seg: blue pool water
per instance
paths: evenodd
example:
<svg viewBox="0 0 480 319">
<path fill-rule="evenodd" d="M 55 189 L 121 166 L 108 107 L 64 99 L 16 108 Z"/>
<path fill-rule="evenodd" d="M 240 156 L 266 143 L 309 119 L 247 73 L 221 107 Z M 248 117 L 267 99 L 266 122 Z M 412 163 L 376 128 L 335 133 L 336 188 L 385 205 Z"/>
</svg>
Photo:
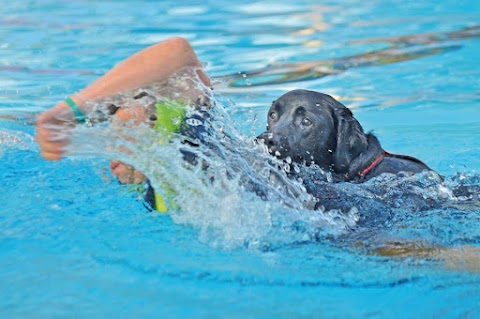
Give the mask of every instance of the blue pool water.
<svg viewBox="0 0 480 319">
<path fill-rule="evenodd" d="M 480 207 L 396 214 L 388 227 L 376 230 L 365 244 L 406 238 L 414 242 L 439 244 L 453 250 L 468 244 L 468 256 L 453 253 L 446 259 L 431 256 L 395 257 L 372 253 L 350 241 L 335 240 L 338 229 L 331 225 L 325 239 L 317 241 L 300 232 L 292 234 L 264 223 L 266 218 L 283 216 L 281 205 L 269 206 L 254 200 L 252 205 L 211 190 L 211 207 L 201 196 L 182 199 L 188 208 L 171 216 L 148 212 L 139 200 L 114 180 L 108 169 L 108 157 L 86 156 L 78 142 L 76 155 L 56 163 L 42 161 L 34 140 L 33 116 L 91 82 L 128 55 L 171 36 L 183 36 L 191 42 L 210 75 L 216 79 L 215 89 L 238 129 L 250 137 L 262 131 L 270 102 L 291 88 L 302 88 L 330 93 L 351 109 L 367 131 L 374 130 L 386 150 L 418 157 L 449 179 L 479 184 L 480 95 L 479 40 L 480 3 L 476 1 L 409 2 L 401 1 L 332 1 L 325 3 L 310 1 L 262 1 L 254 2 L 208 1 L 204 4 L 194 1 L 42 1 L 6 2 L 0 6 L 0 192 L 0 318 L 100 317 L 141 318 L 318 318 L 476 318 L 480 316 L 480 257 L 475 248 L 479 246 Z M 314 62 L 308 69 L 304 62 Z M 221 196 L 227 200 L 215 202 Z"/>
</svg>

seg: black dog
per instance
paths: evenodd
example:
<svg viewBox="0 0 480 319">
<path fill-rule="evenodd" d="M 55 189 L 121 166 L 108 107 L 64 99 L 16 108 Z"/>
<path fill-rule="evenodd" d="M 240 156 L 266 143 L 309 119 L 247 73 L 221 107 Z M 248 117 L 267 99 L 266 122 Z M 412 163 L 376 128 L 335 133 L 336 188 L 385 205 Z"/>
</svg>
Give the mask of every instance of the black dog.
<svg viewBox="0 0 480 319">
<path fill-rule="evenodd" d="M 261 134 L 258 139 L 263 140 L 270 153 L 281 159 L 291 158 L 295 163 L 316 164 L 325 171 L 331 171 L 334 181 L 345 181 L 362 182 L 384 173 L 395 173 L 403 172 L 418 173 L 424 170 L 431 170 L 427 165 L 415 158 L 408 156 L 391 154 L 383 150 L 377 138 L 370 133 L 365 134 L 361 125 L 353 116 L 349 109 L 328 95 L 308 90 L 294 90 L 285 94 L 273 103 L 268 113 L 267 131 Z"/>
</svg>

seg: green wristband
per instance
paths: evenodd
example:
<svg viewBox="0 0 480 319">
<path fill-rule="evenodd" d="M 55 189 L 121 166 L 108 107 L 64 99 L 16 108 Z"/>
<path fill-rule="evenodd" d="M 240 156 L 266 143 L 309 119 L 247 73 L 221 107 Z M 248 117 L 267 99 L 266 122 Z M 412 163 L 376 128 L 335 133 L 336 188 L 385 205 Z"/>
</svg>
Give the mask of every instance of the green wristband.
<svg viewBox="0 0 480 319">
<path fill-rule="evenodd" d="M 76 119 L 79 124 L 84 124 L 86 118 L 82 111 L 80 110 L 78 106 L 75 102 L 71 97 L 66 98 L 64 101 L 70 108 L 74 114 L 74 115 Z"/>
</svg>

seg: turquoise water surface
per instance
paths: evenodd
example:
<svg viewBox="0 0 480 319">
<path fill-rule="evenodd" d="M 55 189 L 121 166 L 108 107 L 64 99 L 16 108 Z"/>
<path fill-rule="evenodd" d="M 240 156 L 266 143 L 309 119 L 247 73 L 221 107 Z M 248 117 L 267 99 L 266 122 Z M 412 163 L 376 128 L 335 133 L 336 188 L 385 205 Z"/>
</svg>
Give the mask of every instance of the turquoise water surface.
<svg viewBox="0 0 480 319">
<path fill-rule="evenodd" d="M 367 131 L 373 130 L 388 151 L 416 156 L 443 175 L 451 185 L 480 183 L 480 66 L 480 2 L 474 1 L 411 2 L 407 1 L 300 1 L 295 4 L 287 1 L 206 1 L 203 5 L 196 1 L 40 1 L 5 2 L 0 8 L 0 195 L 0 318 L 110 317 L 137 318 L 480 318 L 480 252 L 480 207 L 444 208 L 414 213 L 398 211 L 383 228 L 366 232 L 372 236 L 360 244 L 405 240 L 426 245 L 439 245 L 454 250 L 466 247 L 466 254 L 447 253 L 448 258 L 426 255 L 392 257 L 387 254 L 376 254 L 341 236 L 353 219 L 338 220 L 330 216 L 319 215 L 327 234 L 318 238 L 303 230 L 288 231 L 265 220 L 281 220 L 280 225 L 289 225 L 289 210 L 276 203 L 264 203 L 230 186 L 234 192 L 203 188 L 179 198 L 186 208 L 170 215 L 149 212 L 136 197 L 109 174 L 107 154 L 87 151 L 88 141 L 75 142 L 73 155 L 59 162 L 43 161 L 34 140 L 35 115 L 87 85 L 130 54 L 173 35 L 188 38 L 215 84 L 218 98 L 246 140 L 262 132 L 266 123 L 266 113 L 272 101 L 290 89 L 303 88 L 331 94 L 351 109 Z M 310 212 L 304 211 L 294 217 L 314 228 L 318 226 L 309 220 Z M 158 159 L 169 159 L 168 149 L 159 149 Z M 184 182 L 193 178 L 182 175 Z"/>
</svg>

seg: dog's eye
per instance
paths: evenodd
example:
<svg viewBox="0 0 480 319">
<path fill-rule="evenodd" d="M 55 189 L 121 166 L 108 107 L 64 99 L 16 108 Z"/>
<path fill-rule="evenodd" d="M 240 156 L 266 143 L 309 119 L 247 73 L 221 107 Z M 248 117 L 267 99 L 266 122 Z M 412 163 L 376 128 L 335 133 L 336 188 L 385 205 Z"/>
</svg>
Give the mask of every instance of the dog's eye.
<svg viewBox="0 0 480 319">
<path fill-rule="evenodd" d="M 270 112 L 268 116 L 269 116 L 270 119 L 275 121 L 276 120 L 278 119 L 278 115 L 277 112 L 273 111 L 271 112 Z"/>
<path fill-rule="evenodd" d="M 309 126 L 313 124 L 311 120 L 305 117 L 304 119 L 303 117 L 301 124 L 304 126 Z"/>
</svg>

